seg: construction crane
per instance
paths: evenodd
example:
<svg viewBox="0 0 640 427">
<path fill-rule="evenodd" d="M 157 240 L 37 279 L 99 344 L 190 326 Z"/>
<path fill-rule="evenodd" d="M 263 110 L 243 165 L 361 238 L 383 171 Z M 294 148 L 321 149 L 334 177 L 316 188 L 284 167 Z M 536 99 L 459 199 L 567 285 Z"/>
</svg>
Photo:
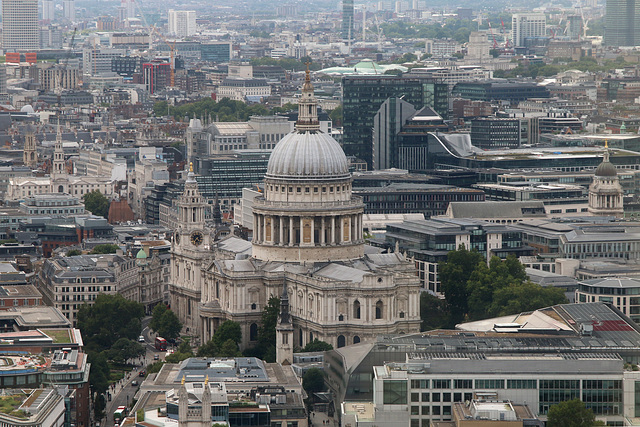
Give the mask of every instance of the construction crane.
<svg viewBox="0 0 640 427">
<path fill-rule="evenodd" d="M 509 41 L 503 20 L 501 18 L 501 23 L 503 35 L 504 37 L 505 43 L 504 45 L 505 49 L 509 49 L 511 47 Z"/>
<path fill-rule="evenodd" d="M 490 22 L 488 22 L 488 24 L 492 38 L 493 38 L 493 49 L 497 49 L 498 48 L 498 44 L 494 34 L 493 31 L 492 27 Z"/>
</svg>

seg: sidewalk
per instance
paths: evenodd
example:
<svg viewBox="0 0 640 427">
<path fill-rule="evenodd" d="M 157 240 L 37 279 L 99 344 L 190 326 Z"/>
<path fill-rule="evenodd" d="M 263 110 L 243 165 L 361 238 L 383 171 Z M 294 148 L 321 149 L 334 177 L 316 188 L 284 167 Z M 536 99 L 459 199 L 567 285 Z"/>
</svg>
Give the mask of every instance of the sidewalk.
<svg viewBox="0 0 640 427">
<path fill-rule="evenodd" d="M 319 412 L 312 412 L 311 417 L 312 427 L 320 426 L 319 427 L 325 426 L 338 427 L 337 421 L 332 418 L 328 417 L 327 413 Z"/>
</svg>

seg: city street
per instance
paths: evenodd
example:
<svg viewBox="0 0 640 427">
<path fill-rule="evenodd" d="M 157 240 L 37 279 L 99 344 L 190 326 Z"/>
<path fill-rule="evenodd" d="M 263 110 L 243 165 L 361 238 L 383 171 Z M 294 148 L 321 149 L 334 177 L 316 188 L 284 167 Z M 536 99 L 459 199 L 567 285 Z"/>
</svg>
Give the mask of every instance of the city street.
<svg viewBox="0 0 640 427">
<path fill-rule="evenodd" d="M 146 340 L 144 344 L 146 351 L 144 358 L 137 359 L 129 362 L 137 366 L 127 374 L 123 378 L 107 390 L 111 397 L 111 401 L 107 399 L 105 412 L 105 416 L 101 422 L 101 426 L 111 427 L 115 425 L 113 415 L 114 411 L 120 406 L 128 406 L 138 390 L 140 384 L 145 378 L 139 376 L 140 369 L 146 370 L 148 366 L 154 362 L 154 355 L 159 355 L 159 360 L 164 360 L 165 356 L 165 352 L 157 352 L 154 346 L 155 335 L 148 327 L 151 318 L 147 317 L 142 320 L 143 327 L 142 334 Z M 132 386 L 130 382 L 135 381 L 139 382 L 137 386 Z"/>
</svg>

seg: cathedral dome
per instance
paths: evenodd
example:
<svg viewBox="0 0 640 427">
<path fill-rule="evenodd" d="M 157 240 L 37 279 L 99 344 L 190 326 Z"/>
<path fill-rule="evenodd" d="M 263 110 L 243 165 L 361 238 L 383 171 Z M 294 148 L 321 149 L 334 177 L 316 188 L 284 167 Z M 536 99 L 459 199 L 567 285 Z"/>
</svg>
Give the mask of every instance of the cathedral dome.
<svg viewBox="0 0 640 427">
<path fill-rule="evenodd" d="M 348 162 L 343 150 L 337 141 L 325 133 L 318 130 L 314 132 L 303 132 L 295 131 L 285 136 L 276 146 L 271 154 L 266 173 L 266 178 L 321 179 L 339 179 L 350 178 Z"/>
</svg>

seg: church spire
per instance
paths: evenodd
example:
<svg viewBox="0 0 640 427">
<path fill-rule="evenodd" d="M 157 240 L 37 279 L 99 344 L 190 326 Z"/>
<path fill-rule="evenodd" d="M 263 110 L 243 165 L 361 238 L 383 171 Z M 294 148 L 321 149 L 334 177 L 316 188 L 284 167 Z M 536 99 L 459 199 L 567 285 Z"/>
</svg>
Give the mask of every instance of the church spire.
<svg viewBox="0 0 640 427">
<path fill-rule="evenodd" d="M 58 123 L 57 129 L 57 133 L 54 151 L 53 170 L 53 175 L 57 176 L 66 175 L 66 166 L 64 158 L 64 153 L 62 141 L 62 136 L 60 123 Z"/>
<path fill-rule="evenodd" d="M 314 89 L 310 77 L 309 62 L 306 62 L 305 81 L 301 90 L 301 97 L 298 104 L 298 119 L 296 123 L 296 130 L 301 133 L 304 132 L 315 132 L 319 130 L 319 125 L 317 111 L 317 102 L 314 93 Z"/>
</svg>

